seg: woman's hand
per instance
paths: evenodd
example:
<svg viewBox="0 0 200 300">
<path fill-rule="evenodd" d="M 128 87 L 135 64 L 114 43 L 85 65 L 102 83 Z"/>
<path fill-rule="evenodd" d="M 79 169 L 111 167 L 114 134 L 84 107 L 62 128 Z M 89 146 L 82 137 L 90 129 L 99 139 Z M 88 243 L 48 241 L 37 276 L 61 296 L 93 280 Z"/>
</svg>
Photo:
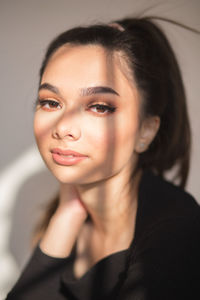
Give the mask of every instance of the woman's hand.
<svg viewBox="0 0 200 300">
<path fill-rule="evenodd" d="M 78 235 L 81 228 L 87 217 L 87 212 L 83 204 L 75 187 L 66 184 L 61 186 L 60 193 L 60 200 L 59 205 L 55 213 L 52 217 L 45 233 L 40 243 L 40 247 L 43 252 L 48 255 L 55 257 L 61 257 L 59 258 L 67 257 L 70 253 L 73 247 Z"/>
</svg>

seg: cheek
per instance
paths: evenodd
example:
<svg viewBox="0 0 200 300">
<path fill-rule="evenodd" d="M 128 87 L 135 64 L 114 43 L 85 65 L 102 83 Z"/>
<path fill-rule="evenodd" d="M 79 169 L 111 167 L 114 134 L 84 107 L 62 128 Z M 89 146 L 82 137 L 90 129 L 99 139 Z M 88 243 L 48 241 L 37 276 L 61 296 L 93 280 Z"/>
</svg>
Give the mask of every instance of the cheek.
<svg viewBox="0 0 200 300">
<path fill-rule="evenodd" d="M 106 163 L 108 167 L 113 166 L 116 164 L 120 164 L 127 159 L 132 155 L 135 143 L 137 131 L 137 118 L 134 122 L 134 117 L 132 117 L 132 120 L 124 118 L 125 117 L 120 117 L 115 120 L 111 120 L 105 123 L 104 126 L 91 126 L 87 127 L 85 131 L 88 135 L 85 135 L 85 139 L 91 147 L 90 152 L 92 149 L 96 160 L 98 158 L 99 162 L 103 163 L 105 165 Z M 88 127 L 90 130 L 88 131 Z"/>
<path fill-rule="evenodd" d="M 40 146 L 44 143 L 46 139 L 49 135 L 52 129 L 52 124 L 51 119 L 50 121 L 47 117 L 41 116 L 38 112 L 38 115 L 36 112 L 34 119 L 34 133 L 38 146 Z"/>
<path fill-rule="evenodd" d="M 109 154 L 107 152 L 112 150 L 116 141 L 116 131 L 111 122 L 104 122 L 100 121 L 102 122 L 92 122 L 86 127 L 82 130 L 85 141 L 84 143 L 88 143 L 89 147 L 91 146 L 90 152 L 93 148 L 94 153 L 97 152 L 102 154 L 103 155 L 101 156 Z"/>
</svg>

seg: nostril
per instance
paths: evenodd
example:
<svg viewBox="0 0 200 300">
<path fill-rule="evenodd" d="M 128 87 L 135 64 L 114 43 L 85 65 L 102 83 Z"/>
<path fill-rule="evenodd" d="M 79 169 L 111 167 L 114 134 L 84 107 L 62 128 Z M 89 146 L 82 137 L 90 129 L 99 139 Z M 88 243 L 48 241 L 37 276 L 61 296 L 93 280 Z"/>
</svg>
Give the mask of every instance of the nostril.
<svg viewBox="0 0 200 300">
<path fill-rule="evenodd" d="M 53 132 L 52 134 L 53 138 L 58 139 L 63 139 L 78 140 L 80 138 L 81 134 L 81 132 L 79 128 L 69 128 L 59 127 L 57 126 Z"/>
</svg>

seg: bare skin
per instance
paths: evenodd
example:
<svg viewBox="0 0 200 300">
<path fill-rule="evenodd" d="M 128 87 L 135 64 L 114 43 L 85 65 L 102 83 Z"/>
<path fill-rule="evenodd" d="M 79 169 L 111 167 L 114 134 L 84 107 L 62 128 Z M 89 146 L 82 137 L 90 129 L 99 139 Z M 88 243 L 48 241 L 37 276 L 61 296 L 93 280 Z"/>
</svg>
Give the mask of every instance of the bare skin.
<svg viewBox="0 0 200 300">
<path fill-rule="evenodd" d="M 47 229 L 40 243 L 40 246 L 43 252 L 54 257 L 66 257 L 70 254 L 75 242 L 76 242 L 77 248 L 76 258 L 74 266 L 74 273 L 75 277 L 79 278 L 90 268 L 97 262 L 103 258 L 111 254 L 128 248 L 131 241 L 134 235 L 136 214 L 137 210 L 137 198 L 136 193 L 129 201 L 129 205 L 118 211 L 118 215 L 113 214 L 107 217 L 105 212 L 99 211 L 97 217 L 97 210 L 89 213 L 86 206 L 83 203 L 76 189 L 72 186 L 62 185 L 60 192 L 60 203 L 56 212 L 53 216 Z M 140 176 L 140 174 L 138 174 L 134 189 L 136 192 Z M 88 214 L 90 215 L 90 219 L 86 221 Z M 115 205 L 119 204 L 120 198 Z"/>
<path fill-rule="evenodd" d="M 103 258 L 111 254 L 128 248 L 134 236 L 136 216 L 137 212 L 137 194 L 138 184 L 142 173 L 138 173 L 136 177 L 132 195 L 129 199 L 122 193 L 115 205 L 118 206 L 122 200 L 127 199 L 127 208 L 125 206 L 118 211 L 118 216 L 116 211 L 116 216 L 114 213 L 109 216 L 105 216 L 109 214 L 100 212 L 97 219 L 93 219 L 93 215 L 91 215 L 91 219 L 86 223 L 82 227 L 80 233 L 77 239 L 77 257 L 74 266 L 74 273 L 77 278 L 79 278 L 89 269 L 96 263 Z M 101 223 L 98 221 L 101 220 Z"/>
<path fill-rule="evenodd" d="M 44 253 L 54 257 L 66 257 L 70 254 L 78 235 L 81 228 L 83 224 L 87 217 L 87 212 L 80 200 L 79 196 L 77 192 L 74 187 L 68 185 L 67 190 L 65 185 L 65 192 L 61 191 L 60 196 L 60 201 L 59 206 L 57 210 L 51 219 L 48 227 L 42 239 L 41 238 L 40 246 Z"/>
</svg>

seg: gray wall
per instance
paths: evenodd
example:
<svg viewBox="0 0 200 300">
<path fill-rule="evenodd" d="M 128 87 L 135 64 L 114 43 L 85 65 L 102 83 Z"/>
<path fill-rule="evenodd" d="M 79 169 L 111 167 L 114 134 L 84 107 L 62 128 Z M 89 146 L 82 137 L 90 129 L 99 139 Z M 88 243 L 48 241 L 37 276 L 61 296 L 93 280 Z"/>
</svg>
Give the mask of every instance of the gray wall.
<svg viewBox="0 0 200 300">
<path fill-rule="evenodd" d="M 173 0 L 169 1 L 149 0 L 103 0 L 99 1 L 89 0 L 19 0 L 15 1 L 9 0 L 0 0 L 0 68 L 1 72 L 0 89 L 1 104 L 0 115 L 1 136 L 0 177 L 0 234 L 1 238 L 0 247 L 0 263 L 1 275 L 4 274 L 0 280 L 0 300 L 17 278 L 19 270 L 23 265 L 30 252 L 29 243 L 32 228 L 42 206 L 57 189 L 57 184 L 54 179 L 46 170 L 34 146 L 34 140 L 32 128 L 33 114 L 33 105 L 36 95 L 39 68 L 46 46 L 53 37 L 62 31 L 76 25 L 99 21 L 107 21 L 132 14 L 156 15 L 170 18 L 200 30 L 200 0 Z M 158 22 L 164 29 L 174 47 L 181 65 L 188 98 L 189 113 L 191 121 L 193 137 L 192 164 L 187 189 L 200 201 L 199 171 L 200 167 L 200 120 L 199 116 L 200 106 L 199 96 L 200 92 L 199 76 L 200 64 L 199 56 L 200 50 L 200 40 L 199 36 L 179 27 L 163 22 Z"/>
</svg>

